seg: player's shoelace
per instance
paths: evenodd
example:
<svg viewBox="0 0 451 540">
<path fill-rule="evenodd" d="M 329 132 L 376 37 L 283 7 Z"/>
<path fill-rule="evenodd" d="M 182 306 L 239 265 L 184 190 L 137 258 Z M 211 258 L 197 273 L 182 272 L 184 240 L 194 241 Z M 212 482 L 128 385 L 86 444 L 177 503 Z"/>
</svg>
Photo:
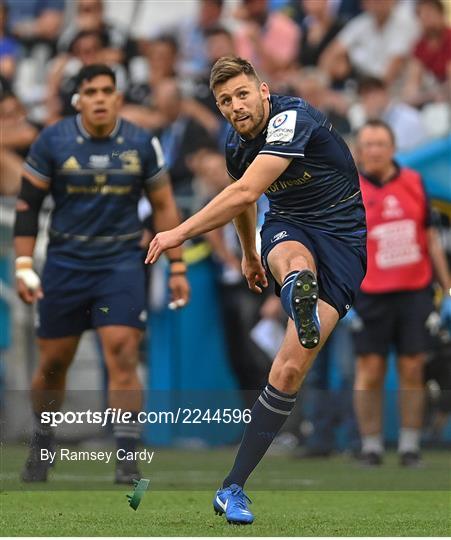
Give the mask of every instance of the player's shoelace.
<svg viewBox="0 0 451 540">
<path fill-rule="evenodd" d="M 237 500 L 233 501 L 234 506 L 241 509 L 245 510 L 247 509 L 246 504 L 246 502 L 250 504 L 252 504 L 252 503 L 251 499 L 247 496 L 243 490 L 243 488 L 237 485 L 234 486 L 230 488 L 231 494 L 235 497 L 237 497 Z"/>
</svg>

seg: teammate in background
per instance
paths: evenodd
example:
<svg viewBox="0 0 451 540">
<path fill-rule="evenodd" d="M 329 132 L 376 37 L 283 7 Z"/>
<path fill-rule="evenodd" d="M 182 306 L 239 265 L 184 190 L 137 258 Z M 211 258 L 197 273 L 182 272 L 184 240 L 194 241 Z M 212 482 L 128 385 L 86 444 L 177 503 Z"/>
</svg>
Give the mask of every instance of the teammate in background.
<svg viewBox="0 0 451 540">
<path fill-rule="evenodd" d="M 15 228 L 16 270 L 18 294 L 28 305 L 38 300 L 39 318 L 37 330 L 39 350 L 39 364 L 32 381 L 32 399 L 36 424 L 29 456 L 23 474 L 23 481 L 46 481 L 49 463 L 40 459 L 40 449 L 53 447 L 53 435 L 50 429 L 40 422 L 40 412 L 60 409 L 63 399 L 67 371 L 73 359 L 82 333 L 89 328 L 96 329 L 100 338 L 108 371 L 110 406 L 131 412 L 133 421 L 141 408 L 142 392 L 137 372 L 138 350 L 146 319 L 145 269 L 139 244 L 143 229 L 137 215 L 137 205 L 144 189 L 152 205 L 155 228 L 161 230 L 178 224 L 179 220 L 160 144 L 152 134 L 118 118 L 121 102 L 113 71 L 105 65 L 93 65 L 81 69 L 78 80 L 77 114 L 45 129 L 33 145 L 26 160 L 17 207 Z M 42 201 L 49 192 L 54 200 L 47 258 L 41 281 L 33 269 L 33 252 L 38 229 L 38 216 Z M 171 263 L 170 288 L 173 302 L 183 305 L 188 301 L 189 289 L 179 247 L 167 252 Z M 118 448 L 133 452 L 140 436 L 138 424 L 112 426 Z M 123 461 L 116 464 L 116 483 L 129 483 L 140 475 L 135 461 Z"/>
<path fill-rule="evenodd" d="M 434 310 L 431 285 L 433 270 L 444 291 L 442 310 L 443 322 L 451 318 L 451 283 L 446 260 L 436 229 L 432 226 L 429 205 L 420 176 L 417 172 L 400 166 L 394 161 L 395 137 L 390 127 L 382 121 L 372 120 L 363 126 L 358 133 L 358 156 L 361 173 L 362 194 L 367 212 L 368 228 L 368 271 L 355 302 L 355 311 L 361 320 L 360 329 L 354 332 L 356 352 L 358 356 L 355 383 L 355 407 L 362 439 L 362 462 L 370 467 L 382 464 L 383 447 L 382 428 L 382 395 L 386 366 L 386 357 L 392 344 L 397 349 L 400 393 L 401 426 L 398 449 L 402 466 L 416 466 L 420 464 L 420 437 L 423 418 L 424 396 L 423 374 L 426 352 L 429 347 L 428 318 Z"/>
<path fill-rule="evenodd" d="M 225 513 L 228 521 L 235 523 L 252 523 L 254 517 L 247 508 L 247 497 L 243 491 L 244 484 L 263 456 L 293 408 L 298 391 L 315 357 L 339 319 L 349 310 L 366 270 L 366 224 L 357 171 L 348 148 L 324 115 L 299 98 L 270 95 L 268 85 L 261 81 L 250 63 L 240 58 L 222 57 L 212 68 L 210 84 L 220 110 L 232 126 L 226 141 L 226 161 L 229 174 L 233 182 L 200 211 L 172 230 L 157 234 L 150 244 L 146 261 L 153 264 L 165 250 L 172 249 L 192 237 L 223 225 L 234 218 L 243 251 L 242 270 L 251 290 L 259 294 L 268 285 L 266 272 L 273 277 L 284 308 L 289 318 L 284 342 L 272 365 L 268 384 L 252 408 L 252 421 L 247 425 L 233 468 L 216 494 L 213 504 L 216 512 Z M 262 240 L 261 259 L 256 250 L 256 201 L 264 192 L 271 203 L 261 232 Z"/>
</svg>

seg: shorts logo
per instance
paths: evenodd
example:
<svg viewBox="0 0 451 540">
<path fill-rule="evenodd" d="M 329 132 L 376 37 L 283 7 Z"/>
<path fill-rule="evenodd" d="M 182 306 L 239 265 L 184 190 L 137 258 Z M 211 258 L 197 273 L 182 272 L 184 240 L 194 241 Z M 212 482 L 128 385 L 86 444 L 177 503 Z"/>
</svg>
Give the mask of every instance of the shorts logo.
<svg viewBox="0 0 451 540">
<path fill-rule="evenodd" d="M 284 238 L 288 237 L 288 235 L 287 231 L 284 230 L 274 235 L 271 241 L 271 243 L 277 242 L 278 241 Z"/>
</svg>

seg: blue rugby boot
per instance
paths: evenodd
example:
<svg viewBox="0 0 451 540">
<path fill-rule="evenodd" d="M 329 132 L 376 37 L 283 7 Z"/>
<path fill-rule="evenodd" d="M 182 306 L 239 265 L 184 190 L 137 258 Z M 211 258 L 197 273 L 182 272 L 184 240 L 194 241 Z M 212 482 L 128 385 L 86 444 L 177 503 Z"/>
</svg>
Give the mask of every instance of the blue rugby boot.
<svg viewBox="0 0 451 540">
<path fill-rule="evenodd" d="M 247 503 L 251 503 L 251 501 L 244 492 L 242 487 L 235 484 L 229 486 L 218 490 L 213 501 L 213 506 L 216 513 L 220 515 L 224 514 L 228 522 L 232 524 L 239 524 L 244 525 L 251 524 L 254 520 L 253 514 L 248 510 Z"/>
<path fill-rule="evenodd" d="M 292 283 L 291 296 L 291 305 L 293 318 L 301 345 L 305 348 L 310 349 L 314 348 L 320 343 L 320 323 L 318 315 L 317 306 L 319 294 L 317 279 L 314 273 L 309 270 L 301 270 L 295 277 Z"/>
</svg>

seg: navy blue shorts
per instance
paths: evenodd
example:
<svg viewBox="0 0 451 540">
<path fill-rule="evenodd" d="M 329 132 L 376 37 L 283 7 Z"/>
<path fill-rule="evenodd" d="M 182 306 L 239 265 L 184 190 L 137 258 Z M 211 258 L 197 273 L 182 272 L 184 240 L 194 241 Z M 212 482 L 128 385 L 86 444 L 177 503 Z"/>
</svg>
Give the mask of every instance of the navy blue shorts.
<svg viewBox="0 0 451 540">
<path fill-rule="evenodd" d="M 144 329 L 147 313 L 145 268 L 141 262 L 132 261 L 122 262 L 106 270 L 83 270 L 66 267 L 49 257 L 46 262 L 42 277 L 44 297 L 38 305 L 37 335 L 42 338 L 55 338 L 81 335 L 85 330 L 112 325 L 121 325 Z"/>
<path fill-rule="evenodd" d="M 332 306 L 338 311 L 340 318 L 344 317 L 352 305 L 366 272 L 366 247 L 353 246 L 341 238 L 322 232 L 310 227 L 292 224 L 281 220 L 271 220 L 264 223 L 261 232 L 262 245 L 261 250 L 262 262 L 267 272 L 271 276 L 267 260 L 268 256 L 273 247 L 282 242 L 295 241 L 302 243 L 311 253 L 315 261 L 320 294 L 320 298 Z M 280 297 L 280 286 L 276 282 L 275 293 Z"/>
</svg>

